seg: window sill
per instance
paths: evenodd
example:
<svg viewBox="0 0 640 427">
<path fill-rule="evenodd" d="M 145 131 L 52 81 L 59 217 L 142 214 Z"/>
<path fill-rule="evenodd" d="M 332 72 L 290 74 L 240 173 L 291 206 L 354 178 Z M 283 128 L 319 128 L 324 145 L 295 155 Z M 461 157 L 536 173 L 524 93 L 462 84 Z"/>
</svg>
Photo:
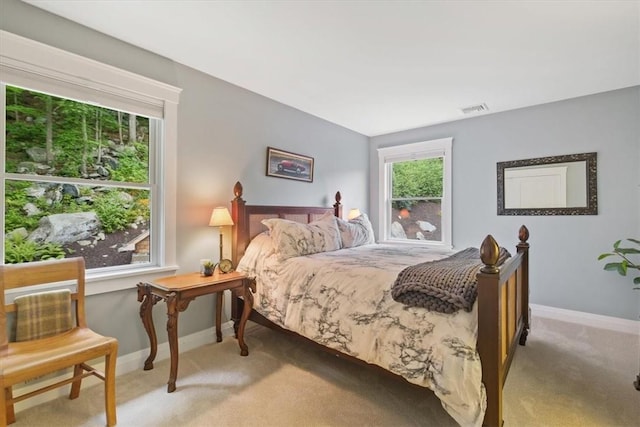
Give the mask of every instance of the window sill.
<svg viewBox="0 0 640 427">
<path fill-rule="evenodd" d="M 404 246 L 413 246 L 428 247 L 440 250 L 450 251 L 454 248 L 450 245 L 442 243 L 421 241 L 417 240 L 401 240 L 397 239 L 391 240 L 382 240 L 377 243 Z"/>
<path fill-rule="evenodd" d="M 93 273 L 88 272 L 85 279 L 86 283 L 85 293 L 87 296 L 100 294 L 119 291 L 121 290 L 135 288 L 136 282 L 133 278 L 138 277 L 137 281 L 151 280 L 151 279 L 175 273 L 180 267 L 176 265 L 170 265 L 161 267 L 155 266 L 143 268 L 134 270 Z M 133 280 L 121 280 L 131 278 Z"/>
<path fill-rule="evenodd" d="M 87 272 L 85 278 L 85 296 L 97 295 L 129 289 L 135 289 L 137 283 L 141 281 L 150 280 L 171 274 L 178 270 L 180 266 L 174 265 L 159 267 L 147 267 L 134 270 L 92 274 Z M 69 282 L 60 282 L 53 284 L 36 285 L 31 291 L 48 291 L 67 288 L 75 286 L 75 282 L 67 281 Z M 10 289 L 6 291 L 7 299 L 7 303 L 12 302 L 15 297 L 25 294 L 25 292 L 18 289 Z"/>
</svg>

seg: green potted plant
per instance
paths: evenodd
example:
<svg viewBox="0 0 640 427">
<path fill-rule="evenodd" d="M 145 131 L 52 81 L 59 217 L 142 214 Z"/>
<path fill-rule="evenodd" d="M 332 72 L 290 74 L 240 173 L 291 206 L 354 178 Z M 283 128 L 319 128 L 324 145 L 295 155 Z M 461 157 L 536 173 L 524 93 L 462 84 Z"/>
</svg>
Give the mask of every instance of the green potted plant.
<svg viewBox="0 0 640 427">
<path fill-rule="evenodd" d="M 631 256 L 640 254 L 640 240 L 629 238 L 627 240 L 638 246 L 638 248 L 631 247 L 627 248 L 620 247 L 622 240 L 616 241 L 613 245 L 613 251 L 611 252 L 601 254 L 598 258 L 598 261 L 611 256 L 615 256 L 622 259 L 618 262 L 609 262 L 605 264 L 604 269 L 608 271 L 617 271 L 621 276 L 626 276 L 629 269 L 633 269 L 638 270 L 639 274 L 637 277 L 633 278 L 633 285 L 640 285 L 640 264 L 640 260 L 634 261 Z M 637 286 L 633 289 L 640 289 L 640 286 Z"/>
<path fill-rule="evenodd" d="M 208 261 L 203 264 L 203 275 L 206 276 L 212 276 L 215 268 L 215 264 L 213 262 L 209 261 Z"/>
</svg>

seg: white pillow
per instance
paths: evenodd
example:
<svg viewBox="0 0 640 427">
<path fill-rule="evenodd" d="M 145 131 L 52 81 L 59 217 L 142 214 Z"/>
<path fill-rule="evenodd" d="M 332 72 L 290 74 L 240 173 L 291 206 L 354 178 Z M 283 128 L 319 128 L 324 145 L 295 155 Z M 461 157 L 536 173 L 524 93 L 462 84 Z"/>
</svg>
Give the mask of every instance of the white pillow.
<svg viewBox="0 0 640 427">
<path fill-rule="evenodd" d="M 289 220 L 276 218 L 262 220 L 262 224 L 268 227 L 270 232 L 272 242 L 279 259 L 282 261 L 292 257 L 308 255 L 321 252 L 325 252 L 337 250 L 341 248 L 341 239 L 335 216 L 330 213 L 313 222 L 308 224 L 304 224 Z"/>
<path fill-rule="evenodd" d="M 357 217 L 347 221 L 342 219 L 338 219 L 338 226 L 340 231 L 342 242 L 342 248 L 349 248 L 369 244 L 375 243 L 375 238 L 373 229 L 370 221 L 367 215 L 364 213 Z"/>
<path fill-rule="evenodd" d="M 245 252 L 237 266 L 237 270 L 246 274 L 250 277 L 255 277 L 260 272 L 262 263 L 266 258 L 275 252 L 269 233 L 266 231 L 254 237 L 246 248 Z"/>
</svg>

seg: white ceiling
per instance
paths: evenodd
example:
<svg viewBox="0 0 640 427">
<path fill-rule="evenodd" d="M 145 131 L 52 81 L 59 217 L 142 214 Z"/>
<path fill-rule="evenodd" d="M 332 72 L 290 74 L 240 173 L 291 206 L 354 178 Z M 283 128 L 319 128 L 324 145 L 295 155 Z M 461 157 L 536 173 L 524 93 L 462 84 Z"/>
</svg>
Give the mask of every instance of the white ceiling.
<svg viewBox="0 0 640 427">
<path fill-rule="evenodd" d="M 369 136 L 383 134 L 463 118 L 460 108 L 485 102 L 490 113 L 586 95 L 640 84 L 640 1 L 343 1 L 332 1 L 84 0 L 25 0 L 28 3 L 288 105 Z"/>
</svg>

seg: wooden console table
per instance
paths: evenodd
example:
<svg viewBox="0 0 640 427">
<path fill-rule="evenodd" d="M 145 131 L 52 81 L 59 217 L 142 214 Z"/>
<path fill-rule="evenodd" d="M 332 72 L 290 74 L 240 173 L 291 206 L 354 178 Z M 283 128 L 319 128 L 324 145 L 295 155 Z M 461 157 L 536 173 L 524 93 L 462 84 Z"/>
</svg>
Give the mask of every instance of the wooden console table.
<svg viewBox="0 0 640 427">
<path fill-rule="evenodd" d="M 216 294 L 216 334 L 217 342 L 222 341 L 221 324 L 221 316 L 223 296 L 223 291 L 229 290 L 243 297 L 245 302 L 239 324 L 237 319 L 233 319 L 235 332 L 241 351 L 242 356 L 248 356 L 248 348 L 243 339 L 245 325 L 250 313 L 253 303 L 252 291 L 255 291 L 254 282 L 241 273 L 233 272 L 223 274 L 216 271 L 213 276 L 204 277 L 199 272 L 160 278 L 148 283 L 141 282 L 137 285 L 138 291 L 138 300 L 141 304 L 140 309 L 140 316 L 150 341 L 150 354 L 144 365 L 144 370 L 152 370 L 157 351 L 157 339 L 152 317 L 152 308 L 159 300 L 164 300 L 167 305 L 167 329 L 171 361 L 170 373 L 167 390 L 170 393 L 176 390 L 176 383 L 179 353 L 178 348 L 178 313 L 186 310 L 192 300 L 201 295 Z"/>
</svg>

